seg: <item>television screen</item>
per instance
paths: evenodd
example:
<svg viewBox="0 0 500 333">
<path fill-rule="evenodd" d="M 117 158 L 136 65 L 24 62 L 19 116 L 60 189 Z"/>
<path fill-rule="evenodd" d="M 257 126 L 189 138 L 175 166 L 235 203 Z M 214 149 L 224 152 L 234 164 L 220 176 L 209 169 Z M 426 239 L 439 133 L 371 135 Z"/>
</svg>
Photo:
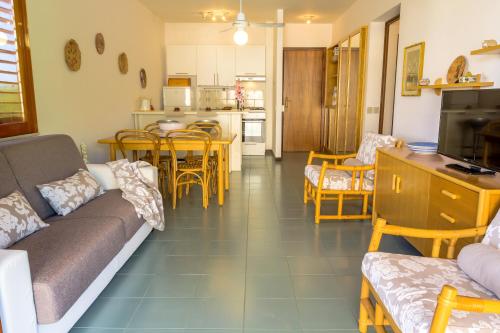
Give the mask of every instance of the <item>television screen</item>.
<svg viewBox="0 0 500 333">
<path fill-rule="evenodd" d="M 500 89 L 490 89 L 486 90 L 443 91 L 438 148 L 439 153 L 473 164 L 500 171 Z"/>
</svg>

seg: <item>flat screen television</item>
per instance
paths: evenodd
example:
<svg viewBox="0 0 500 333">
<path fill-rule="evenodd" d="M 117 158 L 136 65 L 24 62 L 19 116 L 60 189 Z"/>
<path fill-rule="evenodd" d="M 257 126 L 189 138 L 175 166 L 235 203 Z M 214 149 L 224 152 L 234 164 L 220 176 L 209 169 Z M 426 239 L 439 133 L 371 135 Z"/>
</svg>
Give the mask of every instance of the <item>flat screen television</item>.
<svg viewBox="0 0 500 333">
<path fill-rule="evenodd" d="M 500 89 L 487 89 L 483 90 L 443 91 L 439 131 L 438 152 L 453 158 L 475 165 L 494 170 L 500 171 Z"/>
</svg>

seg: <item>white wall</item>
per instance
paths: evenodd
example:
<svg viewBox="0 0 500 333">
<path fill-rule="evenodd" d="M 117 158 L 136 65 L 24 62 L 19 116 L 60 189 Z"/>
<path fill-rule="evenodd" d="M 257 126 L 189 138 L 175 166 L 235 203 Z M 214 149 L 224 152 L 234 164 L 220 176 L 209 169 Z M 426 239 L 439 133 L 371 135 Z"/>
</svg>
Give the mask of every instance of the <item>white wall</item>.
<svg viewBox="0 0 500 333">
<path fill-rule="evenodd" d="M 500 59 L 498 55 L 480 56 L 470 56 L 470 50 L 480 48 L 482 40 L 492 38 L 500 40 L 500 29 L 498 29 L 498 14 L 500 10 L 500 0 L 417 0 L 377 0 L 358 0 L 333 25 L 334 41 L 362 25 L 375 21 L 384 21 L 390 18 L 399 4 L 401 13 L 400 28 L 400 36 L 394 118 L 394 134 L 407 140 L 437 140 L 441 99 L 430 90 L 423 90 L 421 97 L 401 97 L 402 58 L 404 47 L 424 40 L 426 44 L 423 76 L 433 80 L 439 77 L 444 77 L 451 62 L 457 55 L 465 55 L 469 63 L 469 69 L 474 73 L 482 73 L 484 80 L 495 81 L 495 87 L 500 87 Z M 367 82 L 367 86 L 380 84 L 377 75 Z M 461 22 L 470 22 L 474 17 L 474 24 L 464 24 L 460 27 Z"/>
<path fill-rule="evenodd" d="M 165 31 L 165 45 L 234 45 L 233 37 L 234 31 L 231 23 L 165 23 L 164 27 Z M 266 29 L 254 27 L 249 27 L 247 31 L 249 36 L 248 45 L 266 45 Z"/>
<path fill-rule="evenodd" d="M 401 97 L 402 58 L 404 47 L 422 41 L 426 41 L 423 77 L 428 77 L 432 81 L 440 77 L 445 77 L 449 66 L 455 57 L 459 55 L 465 55 L 469 64 L 468 68 L 474 73 L 483 73 L 483 80 L 490 80 L 495 82 L 495 87 L 500 87 L 500 59 L 499 55 L 487 56 L 470 56 L 470 51 L 481 47 L 481 40 L 493 38 L 500 41 L 500 31 L 498 23 L 498 13 L 500 13 L 500 1 L 496 0 L 425 0 L 413 1 L 409 0 L 404 2 L 401 8 L 400 39 L 400 48 L 398 60 L 394 124 L 394 134 L 411 140 L 437 140 L 438 136 L 441 97 L 435 95 L 432 90 L 423 90 L 421 97 Z M 461 22 L 465 22 L 475 17 L 475 24 L 467 24 L 462 28 L 457 27 Z"/>
<path fill-rule="evenodd" d="M 87 143 L 90 160 L 98 163 L 108 159 L 107 147 L 97 145 L 96 140 L 111 135 L 118 130 L 132 126 L 131 112 L 137 108 L 139 97 L 151 97 L 156 108 L 160 107 L 160 98 L 164 75 L 163 38 L 163 22 L 136 0 L 87 0 L 83 1 L 71 0 L 28 0 L 27 5 L 32 55 L 33 71 L 39 130 L 41 134 L 58 133 L 66 133 L 73 137 L 77 144 Z M 65 43 L 72 38 L 79 43 L 82 54 L 82 66 L 79 72 L 71 72 L 65 64 L 63 52 Z M 119 73 L 117 59 L 121 52 L 127 52 L 129 63 L 129 72 L 126 76 Z M 106 49 L 103 55 L 97 55 L 94 44 L 94 35 L 99 32 L 104 33 Z M 148 86 L 145 90 L 140 87 L 139 73 L 140 68 L 145 68 L 148 76 Z"/>
<path fill-rule="evenodd" d="M 284 31 L 284 47 L 327 47 L 331 45 L 332 39 L 332 24 L 286 24 Z"/>
</svg>

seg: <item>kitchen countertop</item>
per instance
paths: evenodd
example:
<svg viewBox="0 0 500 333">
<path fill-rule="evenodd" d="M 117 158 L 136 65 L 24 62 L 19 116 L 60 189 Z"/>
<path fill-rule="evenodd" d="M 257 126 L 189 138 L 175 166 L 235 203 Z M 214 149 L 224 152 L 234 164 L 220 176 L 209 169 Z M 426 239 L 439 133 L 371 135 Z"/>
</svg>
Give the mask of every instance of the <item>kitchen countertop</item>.
<svg viewBox="0 0 500 333">
<path fill-rule="evenodd" d="M 228 110 L 212 111 L 207 112 L 205 111 L 195 111 L 175 112 L 171 111 L 167 112 L 163 110 L 161 111 L 135 111 L 131 113 L 134 115 L 164 115 L 175 116 L 192 115 L 196 115 L 199 113 L 211 113 L 219 115 L 241 114 L 246 114 L 250 112 L 248 111 L 232 111 Z"/>
</svg>

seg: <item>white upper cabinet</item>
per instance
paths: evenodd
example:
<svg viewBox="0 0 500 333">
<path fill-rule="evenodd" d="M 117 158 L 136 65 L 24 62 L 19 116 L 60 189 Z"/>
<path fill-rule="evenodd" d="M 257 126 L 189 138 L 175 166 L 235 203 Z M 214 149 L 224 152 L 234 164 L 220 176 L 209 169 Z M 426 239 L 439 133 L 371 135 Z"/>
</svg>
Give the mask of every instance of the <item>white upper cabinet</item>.
<svg viewBox="0 0 500 333">
<path fill-rule="evenodd" d="M 177 46 L 167 46 L 167 75 L 196 75 L 197 71 L 196 69 L 197 61 L 197 46 L 175 45 Z"/>
<path fill-rule="evenodd" d="M 211 85 L 209 86 L 217 85 L 217 47 L 213 46 L 197 46 L 197 85 Z"/>
<path fill-rule="evenodd" d="M 235 46 L 218 46 L 217 49 L 217 85 L 224 86 L 235 86 Z"/>
<path fill-rule="evenodd" d="M 236 75 L 241 76 L 256 76 L 254 75 L 265 76 L 266 74 L 266 59 L 265 46 L 240 46 L 236 48 Z"/>
</svg>

